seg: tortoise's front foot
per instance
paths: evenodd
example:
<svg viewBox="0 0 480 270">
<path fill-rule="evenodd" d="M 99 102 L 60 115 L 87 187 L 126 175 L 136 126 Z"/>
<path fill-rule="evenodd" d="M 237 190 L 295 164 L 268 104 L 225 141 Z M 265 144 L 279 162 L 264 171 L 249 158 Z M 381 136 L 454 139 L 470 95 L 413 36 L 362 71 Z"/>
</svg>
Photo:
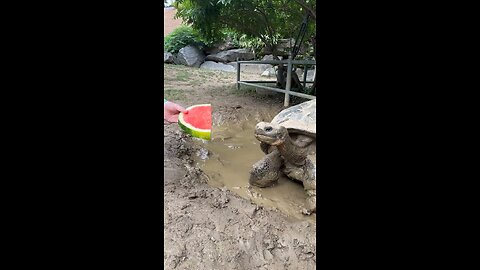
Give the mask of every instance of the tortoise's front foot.
<svg viewBox="0 0 480 270">
<path fill-rule="evenodd" d="M 276 183 L 279 177 L 278 173 L 271 172 L 267 174 L 263 174 L 257 170 L 253 169 L 251 173 L 250 174 L 249 183 L 254 186 L 261 187 L 263 187 L 262 188 L 271 186 Z"/>
<path fill-rule="evenodd" d="M 314 213 L 316 213 L 316 191 L 314 190 L 308 190 L 307 193 L 306 206 L 302 211 L 303 214 L 306 215 L 310 215 Z"/>
<path fill-rule="evenodd" d="M 282 164 L 282 160 L 280 154 L 276 149 L 274 151 L 267 155 L 261 160 L 254 164 L 252 170 L 250 171 L 250 175 L 249 184 L 260 187 L 267 187 L 272 185 L 278 181 L 280 172 L 280 168 Z"/>
</svg>

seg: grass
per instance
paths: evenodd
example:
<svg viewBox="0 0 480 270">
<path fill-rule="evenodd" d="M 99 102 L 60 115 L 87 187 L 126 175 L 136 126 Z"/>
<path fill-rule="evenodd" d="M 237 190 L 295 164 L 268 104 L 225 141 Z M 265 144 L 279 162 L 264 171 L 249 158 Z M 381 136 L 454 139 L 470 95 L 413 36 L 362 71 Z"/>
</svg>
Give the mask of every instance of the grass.
<svg viewBox="0 0 480 270">
<path fill-rule="evenodd" d="M 181 81 L 188 81 L 190 78 L 190 74 L 188 72 L 184 71 L 179 71 L 176 75 L 176 80 Z"/>
<path fill-rule="evenodd" d="M 235 95 L 244 96 L 249 95 L 256 94 L 256 87 L 244 85 L 241 85 L 239 91 L 237 88 L 236 83 L 233 88 L 232 87 L 231 92 L 235 94 Z"/>
<path fill-rule="evenodd" d="M 237 90 L 236 79 L 236 73 L 227 73 L 219 71 L 214 71 L 205 69 L 191 68 L 179 65 L 165 65 L 163 66 L 170 71 L 164 75 L 165 86 L 168 87 L 164 90 L 166 99 L 186 101 L 190 95 L 184 93 L 183 90 L 177 90 L 181 87 L 186 87 L 185 91 L 191 87 L 203 87 L 205 90 L 205 94 L 219 95 L 252 96 L 257 96 L 256 87 L 251 86 L 241 85 L 240 90 Z M 263 85 L 272 87 L 275 84 L 268 83 Z"/>
<path fill-rule="evenodd" d="M 164 96 L 167 100 L 176 101 L 181 100 L 185 100 L 186 98 L 185 92 L 184 94 L 182 91 L 183 90 L 173 89 L 164 89 Z"/>
</svg>

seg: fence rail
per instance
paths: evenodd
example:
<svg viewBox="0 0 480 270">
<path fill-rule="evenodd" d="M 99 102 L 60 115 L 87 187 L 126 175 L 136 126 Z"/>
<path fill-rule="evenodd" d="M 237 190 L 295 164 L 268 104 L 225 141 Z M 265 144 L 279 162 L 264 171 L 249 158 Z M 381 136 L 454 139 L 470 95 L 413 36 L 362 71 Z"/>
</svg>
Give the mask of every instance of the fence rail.
<svg viewBox="0 0 480 270">
<path fill-rule="evenodd" d="M 244 85 L 251 86 L 268 90 L 283 93 L 285 94 L 284 105 L 286 107 L 288 107 L 290 102 L 290 95 L 310 99 L 316 99 L 316 96 L 291 91 L 291 84 L 292 70 L 294 65 L 305 65 L 303 77 L 303 84 L 306 88 L 306 83 L 310 83 L 313 81 L 307 81 L 306 79 L 308 70 L 306 66 L 316 66 L 316 61 L 312 60 L 292 60 L 291 56 L 286 60 L 273 60 L 251 61 L 237 61 L 237 89 L 240 89 L 240 85 Z M 287 68 L 286 89 L 276 88 L 257 84 L 260 83 L 276 83 L 276 81 L 250 81 L 244 80 L 243 82 L 240 78 L 241 64 L 287 64 Z"/>
</svg>

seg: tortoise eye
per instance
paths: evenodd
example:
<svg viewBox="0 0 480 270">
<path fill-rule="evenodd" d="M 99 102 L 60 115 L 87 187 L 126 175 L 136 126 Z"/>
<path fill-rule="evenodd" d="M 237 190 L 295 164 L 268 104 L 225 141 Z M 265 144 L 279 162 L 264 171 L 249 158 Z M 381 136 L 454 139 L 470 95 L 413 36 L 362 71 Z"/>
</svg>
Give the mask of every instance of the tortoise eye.
<svg viewBox="0 0 480 270">
<path fill-rule="evenodd" d="M 269 126 L 265 128 L 265 131 L 269 132 L 272 131 L 272 127 Z"/>
</svg>

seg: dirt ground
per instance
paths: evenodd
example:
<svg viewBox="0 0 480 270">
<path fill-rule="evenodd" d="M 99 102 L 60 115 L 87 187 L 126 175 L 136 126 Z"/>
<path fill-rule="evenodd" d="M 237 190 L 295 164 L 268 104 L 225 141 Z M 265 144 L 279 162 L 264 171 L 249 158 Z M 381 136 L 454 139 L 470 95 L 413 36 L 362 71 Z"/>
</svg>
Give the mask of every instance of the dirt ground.
<svg viewBox="0 0 480 270">
<path fill-rule="evenodd" d="M 217 188 L 208 184 L 209 176 L 194 164 L 194 156 L 198 148 L 198 143 L 183 133 L 176 124 L 165 125 L 164 138 L 164 264 L 165 269 L 316 269 L 316 222 L 311 220 L 296 220 L 290 218 L 279 210 L 262 207 L 225 188 Z M 270 121 L 269 117 L 282 109 L 283 95 L 265 97 L 257 94 L 253 89 L 245 88 L 239 91 L 236 88 L 236 73 L 217 72 L 172 65 L 164 65 L 164 93 L 166 98 L 187 107 L 194 104 L 209 103 L 213 105 L 213 125 L 218 126 L 230 122 L 241 124 L 243 120 Z M 253 79 L 258 76 L 248 76 Z"/>
</svg>

